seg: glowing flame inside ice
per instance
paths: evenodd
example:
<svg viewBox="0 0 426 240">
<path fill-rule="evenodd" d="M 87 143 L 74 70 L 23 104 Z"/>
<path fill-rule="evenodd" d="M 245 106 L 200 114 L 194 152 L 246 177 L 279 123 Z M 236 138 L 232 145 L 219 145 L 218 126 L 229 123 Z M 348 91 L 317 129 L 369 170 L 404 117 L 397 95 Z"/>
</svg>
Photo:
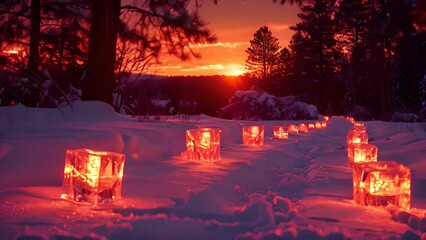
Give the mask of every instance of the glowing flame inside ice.
<svg viewBox="0 0 426 240">
<path fill-rule="evenodd" d="M 251 128 L 251 132 L 253 137 L 256 137 L 260 135 L 259 127 L 257 126 L 252 126 Z"/>
<path fill-rule="evenodd" d="M 209 132 L 204 132 L 203 131 L 201 140 L 200 144 L 203 146 L 208 147 L 210 145 L 211 139 L 211 133 Z"/>
</svg>

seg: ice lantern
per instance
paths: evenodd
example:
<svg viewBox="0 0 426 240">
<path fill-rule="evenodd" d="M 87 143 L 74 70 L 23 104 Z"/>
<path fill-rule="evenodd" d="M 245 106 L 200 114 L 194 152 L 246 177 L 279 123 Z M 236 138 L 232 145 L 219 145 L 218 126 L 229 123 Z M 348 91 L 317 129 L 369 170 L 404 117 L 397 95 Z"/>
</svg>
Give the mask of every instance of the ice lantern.
<svg viewBox="0 0 426 240">
<path fill-rule="evenodd" d="M 243 144 L 250 145 L 263 145 L 264 143 L 264 126 L 244 126 L 242 129 Z"/>
<path fill-rule="evenodd" d="M 211 162 L 218 160 L 220 160 L 220 128 L 200 128 L 196 129 L 186 130 L 186 144 L 187 150 L 182 155 L 188 159 L 193 160 L 199 160 Z"/>
<path fill-rule="evenodd" d="M 322 127 L 322 123 L 320 122 L 316 122 L 314 123 L 315 129 L 321 129 Z"/>
<path fill-rule="evenodd" d="M 367 144 L 368 142 L 368 135 L 366 132 L 366 128 L 363 126 L 359 127 L 356 127 L 350 130 L 347 136 L 347 143 L 348 149 L 347 147 L 348 153 L 348 160 L 350 167 L 354 160 L 354 149 L 353 145 L 356 144 Z"/>
<path fill-rule="evenodd" d="M 301 132 L 308 132 L 308 126 L 309 125 L 305 124 L 302 123 L 298 125 L 298 131 Z"/>
<path fill-rule="evenodd" d="M 347 135 L 347 142 L 348 146 L 353 143 L 368 143 L 368 135 L 366 132 L 366 127 L 364 126 L 357 126 L 350 130 L 349 131 Z"/>
<path fill-rule="evenodd" d="M 298 134 L 299 132 L 298 126 L 294 125 L 289 125 L 288 130 L 289 133 L 294 134 Z"/>
<path fill-rule="evenodd" d="M 366 206 L 387 206 L 388 204 L 392 204 L 398 207 L 406 209 L 410 209 L 410 205 L 411 191 L 410 193 L 411 176 L 410 169 L 407 167 L 394 161 L 377 161 L 379 162 L 360 163 L 354 164 L 353 179 L 353 195 L 355 203 Z"/>
<path fill-rule="evenodd" d="M 377 146 L 372 144 L 355 143 L 350 146 L 353 150 L 349 151 L 353 153 L 353 155 L 350 159 L 349 157 L 348 160 L 349 167 L 352 167 L 354 163 L 371 162 L 377 161 L 378 148 Z"/>
<path fill-rule="evenodd" d="M 121 194 L 122 182 L 125 158 L 125 155 L 120 153 L 100 151 L 95 151 L 87 149 L 66 150 L 65 166 L 64 171 L 63 191 L 61 198 L 71 200 L 75 202 L 79 202 L 92 204 L 111 203 L 114 201 L 121 199 Z"/>
<path fill-rule="evenodd" d="M 287 127 L 279 126 L 274 126 L 273 129 L 273 137 L 277 139 L 288 139 L 288 129 Z"/>
</svg>

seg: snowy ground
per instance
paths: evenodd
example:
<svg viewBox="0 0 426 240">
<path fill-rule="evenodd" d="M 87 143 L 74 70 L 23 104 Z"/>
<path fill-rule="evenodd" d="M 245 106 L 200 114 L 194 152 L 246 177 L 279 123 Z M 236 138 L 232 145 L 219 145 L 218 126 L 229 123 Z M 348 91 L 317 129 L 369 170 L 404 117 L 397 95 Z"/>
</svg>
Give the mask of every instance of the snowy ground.
<svg viewBox="0 0 426 240">
<path fill-rule="evenodd" d="M 326 129 L 316 130 L 295 136 L 291 135 L 289 140 L 283 141 L 272 139 L 272 126 L 298 122 L 278 121 L 263 122 L 266 131 L 265 145 L 259 148 L 241 145 L 241 126 L 253 124 L 253 122 L 216 119 L 205 116 L 193 116 L 183 119 L 176 117 L 162 118 L 156 121 L 143 121 L 116 114 L 110 107 L 98 102 L 75 103 L 74 108 L 54 109 L 31 109 L 20 106 L 0 108 L 0 239 L 253 239 L 426 239 L 426 200 L 426 125 L 419 123 L 400 123 L 366 122 L 370 142 L 379 146 L 379 160 L 394 160 L 409 166 L 412 171 L 412 211 L 403 211 L 390 207 L 361 207 L 352 202 L 352 171 L 347 167 L 346 134 L 353 125 L 340 116 L 331 118 Z M 116 207 L 92 207 L 76 205 L 60 199 L 65 149 L 86 148 L 126 153 L 123 188 L 123 205 Z M 179 153 L 185 150 L 185 130 L 198 127 L 218 127 L 222 128 L 221 143 L 221 161 L 213 163 L 200 163 L 182 159 Z"/>
</svg>

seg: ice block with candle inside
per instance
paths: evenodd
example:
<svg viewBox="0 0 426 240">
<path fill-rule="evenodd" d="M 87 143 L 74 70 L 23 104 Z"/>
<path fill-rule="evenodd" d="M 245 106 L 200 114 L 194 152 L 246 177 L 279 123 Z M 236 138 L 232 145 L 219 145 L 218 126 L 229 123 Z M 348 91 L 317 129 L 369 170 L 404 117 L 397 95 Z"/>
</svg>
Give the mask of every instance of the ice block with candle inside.
<svg viewBox="0 0 426 240">
<path fill-rule="evenodd" d="M 87 149 L 66 150 L 63 186 L 63 192 L 60 198 L 68 199 L 77 202 L 94 204 L 109 203 L 121 199 L 121 192 L 125 157 L 125 155 L 120 153 L 101 151 L 96 151 Z"/>
<path fill-rule="evenodd" d="M 264 143 L 264 126 L 244 126 L 242 129 L 243 144 L 248 145 L 263 145 Z"/>
<path fill-rule="evenodd" d="M 407 167 L 394 161 L 379 161 L 375 162 L 359 163 L 354 164 L 353 179 L 353 196 L 356 203 L 366 206 L 387 206 L 388 204 L 392 204 L 398 207 L 406 209 L 410 209 L 411 195 L 411 176 L 410 169 Z"/>
</svg>

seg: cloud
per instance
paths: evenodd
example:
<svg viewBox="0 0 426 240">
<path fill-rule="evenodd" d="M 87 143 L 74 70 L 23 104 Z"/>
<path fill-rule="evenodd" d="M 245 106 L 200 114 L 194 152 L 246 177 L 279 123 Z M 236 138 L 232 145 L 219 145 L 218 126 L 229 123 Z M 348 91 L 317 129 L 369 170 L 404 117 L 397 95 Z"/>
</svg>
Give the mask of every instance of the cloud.
<svg viewBox="0 0 426 240">
<path fill-rule="evenodd" d="M 281 24 L 268 24 L 269 28 L 273 31 L 289 30 L 290 26 L 291 25 Z"/>
<path fill-rule="evenodd" d="M 179 66 L 166 65 L 168 66 L 159 66 L 158 69 L 182 69 L 182 66 L 177 65 Z"/>
<path fill-rule="evenodd" d="M 189 72 L 203 70 L 219 70 L 224 69 L 224 66 L 221 64 L 210 64 L 208 65 L 202 65 L 188 68 L 182 69 L 182 71 Z"/>
<path fill-rule="evenodd" d="M 191 47 L 198 48 L 215 47 L 233 48 L 235 48 L 239 46 L 248 45 L 249 45 L 249 42 L 216 42 L 218 43 L 206 44 L 200 44 L 194 45 Z"/>
</svg>

